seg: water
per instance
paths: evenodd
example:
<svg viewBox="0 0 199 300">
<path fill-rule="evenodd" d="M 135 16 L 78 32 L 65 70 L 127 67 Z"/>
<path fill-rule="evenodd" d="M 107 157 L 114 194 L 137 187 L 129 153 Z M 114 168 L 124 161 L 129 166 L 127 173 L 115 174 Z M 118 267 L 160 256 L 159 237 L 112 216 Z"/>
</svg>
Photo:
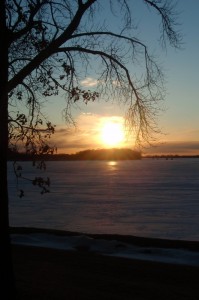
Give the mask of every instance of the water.
<svg viewBox="0 0 199 300">
<path fill-rule="evenodd" d="M 199 240 L 199 159 L 184 159 L 164 160 L 142 159 L 144 160 L 111 162 L 103 161 L 76 161 L 48 162 L 46 172 L 33 169 L 30 162 L 23 162 L 24 175 L 33 179 L 36 173 L 51 178 L 51 192 L 44 195 L 40 195 L 38 188 L 32 186 L 30 182 L 20 181 L 19 187 L 24 189 L 25 197 L 17 198 L 16 182 L 11 163 L 9 163 L 9 179 L 10 215 L 10 225 L 15 226 L 25 226 L 76 231 L 87 233 L 109 233 L 124 234 L 148 237 L 164 238 L 186 240 Z"/>
</svg>

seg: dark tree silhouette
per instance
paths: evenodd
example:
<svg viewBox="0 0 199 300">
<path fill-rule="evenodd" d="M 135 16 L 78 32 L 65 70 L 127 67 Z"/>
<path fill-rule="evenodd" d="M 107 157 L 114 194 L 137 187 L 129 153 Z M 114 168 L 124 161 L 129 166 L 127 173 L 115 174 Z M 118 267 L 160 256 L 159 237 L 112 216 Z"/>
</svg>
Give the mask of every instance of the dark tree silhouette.
<svg viewBox="0 0 199 300">
<path fill-rule="evenodd" d="M 0 164 L 1 181 L 0 194 L 1 263 L 0 269 L 3 285 L 1 292 L 5 292 L 4 299 L 14 297 L 14 285 L 9 237 L 8 191 L 7 184 L 7 155 L 8 147 L 15 150 L 24 147 L 27 153 L 34 155 L 53 153 L 54 149 L 48 142 L 55 129 L 54 125 L 44 117 L 41 110 L 42 102 L 49 97 L 58 95 L 62 91 L 66 94 L 66 100 L 65 116 L 67 122 L 72 122 L 71 107 L 81 101 L 87 103 L 103 97 L 103 99 L 114 99 L 127 106 L 126 118 L 127 128 L 135 132 L 138 144 L 144 141 L 150 142 L 152 135 L 157 130 L 156 117 L 159 107 L 158 101 L 163 99 L 162 90 L 162 84 L 163 76 L 161 70 L 150 54 L 146 45 L 140 40 L 134 36 L 132 0 L 117 0 L 113 1 L 95 0 L 0 0 L 0 7 Z M 149 9 L 158 14 L 162 25 L 160 35 L 165 48 L 167 40 L 173 47 L 178 47 L 180 43 L 180 37 L 176 29 L 174 9 L 170 1 L 164 0 L 153 1 L 143 0 L 143 5 L 147 5 Z M 123 23 L 123 28 L 118 32 L 111 31 L 107 24 L 100 22 L 100 14 L 103 14 L 103 6 L 110 9 L 110 13 L 117 14 Z M 88 74 L 90 67 L 96 67 L 98 76 L 97 80 L 98 84 L 95 90 L 84 90 L 79 82 Z M 129 67 L 140 62 L 142 76 L 136 78 Z"/>
</svg>

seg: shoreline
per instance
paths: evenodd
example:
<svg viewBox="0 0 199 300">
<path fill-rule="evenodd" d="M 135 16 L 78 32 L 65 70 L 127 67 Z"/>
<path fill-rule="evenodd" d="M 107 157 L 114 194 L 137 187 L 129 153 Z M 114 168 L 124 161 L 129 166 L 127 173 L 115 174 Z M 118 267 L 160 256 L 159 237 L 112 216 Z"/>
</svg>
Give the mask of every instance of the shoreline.
<svg viewBox="0 0 199 300">
<path fill-rule="evenodd" d="M 198 278 L 199 266 L 192 265 L 188 265 L 124 257 L 118 257 L 90 251 L 86 248 L 80 247 L 75 251 L 45 247 L 26 245 L 12 244 L 13 262 L 17 291 L 20 300 L 94 300 L 158 300 L 167 300 L 171 299 L 176 300 L 194 300 L 199 299 Z M 106 243 L 115 239 L 121 244 L 127 242 L 144 248 L 150 245 L 158 247 L 188 248 L 198 252 L 198 248 L 199 242 L 175 241 L 127 236 L 105 234 L 105 235 L 85 235 L 96 240 L 106 240 Z M 22 227 L 11 227 L 9 233 L 23 236 L 34 235 L 34 237 L 50 235 L 54 236 L 58 239 L 82 236 L 83 233 L 67 231 L 47 229 Z"/>
<path fill-rule="evenodd" d="M 171 299 L 176 300 L 194 300 L 199 299 L 198 278 L 199 267 L 178 265 L 124 258 L 107 256 L 83 251 L 68 251 L 36 247 L 12 245 L 14 270 L 18 295 L 20 300 L 66 300 L 64 299 L 72 300 L 138 300 L 167 300 Z"/>
<path fill-rule="evenodd" d="M 74 236 L 80 236 L 84 235 L 94 239 L 103 239 L 108 241 L 112 240 L 116 240 L 122 242 L 135 245 L 136 246 L 146 247 L 150 246 L 154 247 L 163 248 L 177 249 L 182 248 L 187 250 L 199 252 L 199 241 L 183 240 L 170 239 L 166 239 L 146 237 L 135 236 L 131 235 L 111 234 L 92 234 L 83 232 L 79 232 L 54 229 L 43 228 L 27 227 L 10 227 L 10 234 L 25 234 L 40 233 L 53 235 L 62 237 L 67 236 L 67 237 Z"/>
</svg>

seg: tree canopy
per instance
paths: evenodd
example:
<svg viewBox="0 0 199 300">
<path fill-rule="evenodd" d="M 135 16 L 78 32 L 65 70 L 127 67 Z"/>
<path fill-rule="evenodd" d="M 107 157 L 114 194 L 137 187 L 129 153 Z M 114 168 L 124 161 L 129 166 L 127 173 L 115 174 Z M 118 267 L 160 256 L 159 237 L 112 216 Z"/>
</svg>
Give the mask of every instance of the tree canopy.
<svg viewBox="0 0 199 300">
<path fill-rule="evenodd" d="M 8 63 L 9 77 L 7 87 L 9 98 L 9 140 L 12 147 L 23 144 L 28 153 L 48 153 L 53 151 L 47 141 L 50 135 L 54 133 L 55 127 L 50 121 L 45 119 L 42 104 L 48 97 L 57 96 L 60 92 L 64 92 L 66 97 L 65 116 L 67 122 L 72 122 L 71 107 L 76 103 L 82 101 L 86 103 L 102 98 L 108 100 L 113 99 L 127 106 L 126 115 L 127 129 L 136 133 L 137 142 L 150 141 L 152 135 L 157 129 L 156 118 L 159 108 L 159 101 L 163 99 L 164 95 L 162 71 L 150 53 L 147 46 L 139 37 L 135 37 L 135 26 L 133 16 L 133 5 L 136 5 L 135 1 L 119 0 L 112 1 L 96 0 L 78 1 L 62 0 L 58 1 L 40 0 L 11 0 L 5 1 L 6 7 L 6 33 L 8 48 Z M 180 43 L 180 36 L 176 30 L 175 12 L 170 0 L 154 1 L 142 0 L 143 4 L 159 15 L 161 23 L 160 34 L 164 47 L 167 41 L 174 47 L 178 47 Z M 119 32 L 112 31 L 107 24 L 100 22 L 100 16 L 104 11 L 104 7 L 122 20 L 123 26 Z M 92 68 L 97 68 L 97 85 L 94 89 L 86 90 L 81 86 L 80 82 Z M 130 67 L 135 64 L 141 68 L 141 75 L 137 77 Z"/>
</svg>

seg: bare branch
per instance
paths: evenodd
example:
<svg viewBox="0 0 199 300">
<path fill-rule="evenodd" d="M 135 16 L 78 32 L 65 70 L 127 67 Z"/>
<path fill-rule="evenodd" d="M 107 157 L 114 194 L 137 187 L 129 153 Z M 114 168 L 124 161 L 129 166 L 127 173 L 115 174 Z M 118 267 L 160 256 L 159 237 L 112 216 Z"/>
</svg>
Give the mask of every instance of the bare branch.
<svg viewBox="0 0 199 300">
<path fill-rule="evenodd" d="M 50 43 L 45 49 L 38 53 L 38 55 L 28 64 L 21 70 L 20 70 L 17 75 L 8 82 L 7 91 L 8 93 L 13 90 L 16 86 L 22 82 L 27 75 L 28 75 L 44 61 L 50 57 L 55 51 L 55 49 L 58 49 L 62 44 L 66 42 L 77 28 L 78 27 L 82 17 L 85 12 L 96 0 L 91 0 L 89 1 L 88 1 L 82 6 L 78 9 L 74 17 L 71 22 L 62 34 Z"/>
<path fill-rule="evenodd" d="M 94 55 L 96 55 L 107 58 L 111 61 L 109 62 L 115 62 L 119 67 L 125 71 L 129 84 L 131 87 L 137 99 L 139 99 L 137 91 L 132 82 L 130 76 L 128 69 L 119 61 L 111 55 L 108 54 L 102 51 L 94 50 L 89 49 L 80 47 L 61 47 L 63 48 L 59 48 L 56 52 L 71 52 L 71 51 L 87 53 Z"/>
<path fill-rule="evenodd" d="M 164 1 L 163 5 L 161 7 L 161 1 L 155 0 L 154 1 L 144 0 L 144 2 L 155 9 L 160 15 L 162 19 L 161 25 L 162 23 L 162 39 L 165 47 L 165 41 L 166 37 L 168 38 L 170 43 L 175 47 L 179 47 L 181 43 L 181 37 L 179 33 L 174 29 L 174 25 L 176 25 L 175 20 L 176 15 L 174 12 L 174 8 L 175 4 L 173 2 L 171 5 L 171 1 Z M 165 34 L 166 32 L 166 36 Z"/>
</svg>

